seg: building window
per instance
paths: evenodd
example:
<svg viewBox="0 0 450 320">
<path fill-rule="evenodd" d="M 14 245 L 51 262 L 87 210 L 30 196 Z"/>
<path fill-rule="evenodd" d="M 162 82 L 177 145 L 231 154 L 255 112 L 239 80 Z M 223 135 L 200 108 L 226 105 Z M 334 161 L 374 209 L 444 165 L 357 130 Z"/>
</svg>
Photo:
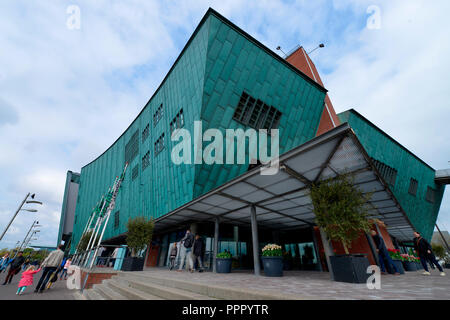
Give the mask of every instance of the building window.
<svg viewBox="0 0 450 320">
<path fill-rule="evenodd" d="M 158 139 L 155 143 L 155 156 L 161 152 L 164 148 L 164 132 Z"/>
<path fill-rule="evenodd" d="M 262 101 L 254 98 L 247 94 L 248 93 L 243 92 L 237 107 L 233 116 L 233 119 L 245 125 L 247 125 L 256 129 L 267 129 L 270 134 L 270 129 L 274 129 L 278 128 L 281 116 L 281 112 L 272 106 L 269 106 Z"/>
<path fill-rule="evenodd" d="M 125 147 L 125 162 L 131 163 L 132 160 L 138 155 L 139 151 L 139 147 L 138 134 L 139 134 L 138 130 L 136 130 Z"/>
<path fill-rule="evenodd" d="M 150 162 L 150 152 L 148 151 L 144 156 L 142 159 L 142 170 L 144 170 L 149 166 Z"/>
<path fill-rule="evenodd" d="M 386 182 L 391 185 L 394 186 L 396 181 L 397 174 L 397 170 L 385 164 L 384 163 L 373 158 L 371 158 L 374 164 Z"/>
<path fill-rule="evenodd" d="M 153 122 L 154 128 L 156 125 L 161 119 L 163 115 L 163 104 L 161 104 L 156 111 L 153 116 Z"/>
<path fill-rule="evenodd" d="M 184 126 L 184 120 L 183 109 L 181 109 L 170 123 L 170 129 L 171 135 L 175 129 L 178 129 Z"/>
<path fill-rule="evenodd" d="M 418 181 L 415 179 L 411 178 L 410 180 L 409 191 L 408 189 L 409 194 L 416 196 L 418 187 Z"/>
<path fill-rule="evenodd" d="M 426 198 L 427 201 L 431 203 L 435 203 L 436 195 L 436 190 L 435 190 L 432 188 L 431 187 L 427 187 Z"/>
<path fill-rule="evenodd" d="M 120 211 L 116 211 L 114 217 L 114 229 L 117 229 L 119 227 L 120 219 Z"/>
<path fill-rule="evenodd" d="M 143 142 L 148 138 L 149 134 L 149 124 L 147 124 L 147 125 L 143 131 L 142 134 L 142 142 Z"/>
<path fill-rule="evenodd" d="M 132 180 L 134 180 L 138 177 L 139 171 L 138 164 L 137 164 L 133 167 L 132 172 Z"/>
</svg>

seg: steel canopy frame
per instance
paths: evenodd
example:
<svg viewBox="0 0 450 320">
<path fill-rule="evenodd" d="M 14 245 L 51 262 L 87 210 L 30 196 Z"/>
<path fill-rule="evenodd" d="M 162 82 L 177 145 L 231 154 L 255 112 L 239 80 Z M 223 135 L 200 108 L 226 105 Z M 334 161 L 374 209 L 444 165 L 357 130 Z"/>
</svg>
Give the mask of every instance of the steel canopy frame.
<svg viewBox="0 0 450 320">
<path fill-rule="evenodd" d="M 281 155 L 279 160 L 280 168 L 277 174 L 271 176 L 259 174 L 265 167 L 259 166 L 161 217 L 155 220 L 155 231 L 161 231 L 189 220 L 214 221 L 219 217 L 223 223 L 227 220 L 237 224 L 251 225 L 251 209 L 254 205 L 258 226 L 283 230 L 316 226 L 309 190 L 313 183 L 345 173 L 351 173 L 354 178 L 354 184 L 365 193 L 374 192 L 371 199 L 367 204 L 373 218 L 377 218 L 385 222 L 389 233 L 400 241 L 410 241 L 414 228 L 409 219 L 349 125 L 345 123 Z"/>
</svg>

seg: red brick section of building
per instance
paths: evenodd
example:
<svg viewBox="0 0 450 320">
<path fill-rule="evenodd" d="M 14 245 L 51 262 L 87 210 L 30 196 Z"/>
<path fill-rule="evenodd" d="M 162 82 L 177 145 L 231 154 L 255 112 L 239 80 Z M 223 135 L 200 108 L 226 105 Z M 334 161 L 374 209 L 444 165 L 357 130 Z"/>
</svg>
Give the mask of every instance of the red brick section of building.
<svg viewBox="0 0 450 320">
<path fill-rule="evenodd" d="M 314 64 L 305 51 L 303 47 L 299 47 L 299 48 L 287 57 L 286 60 L 313 80 L 320 84 L 322 86 L 324 86 L 319 74 Z M 340 123 L 339 119 L 329 98 L 328 93 L 325 98 L 324 110 L 323 111 L 316 136 L 318 136 L 335 127 L 339 125 Z"/>
<path fill-rule="evenodd" d="M 316 68 L 309 56 L 305 51 L 303 47 L 300 47 L 289 55 L 285 60 L 288 62 L 312 79 L 324 87 L 324 85 Z M 328 93 L 325 98 L 324 108 L 316 135 L 316 137 L 335 127 L 341 124 L 328 95 Z M 373 256 L 372 251 L 366 236 L 362 233 L 359 239 L 355 240 L 352 244 L 352 247 L 349 249 L 350 253 L 366 253 L 370 263 L 375 265 L 375 260 Z M 387 248 L 394 248 L 392 241 L 385 227 L 379 224 L 381 235 L 385 242 Z M 316 237 L 319 243 L 319 250 L 321 257 L 322 263 L 326 262 L 324 255 L 324 251 L 318 228 L 315 228 Z M 345 252 L 341 243 L 334 241 L 331 243 L 336 254 L 344 254 Z M 322 266 L 326 269 L 325 265 Z"/>
</svg>

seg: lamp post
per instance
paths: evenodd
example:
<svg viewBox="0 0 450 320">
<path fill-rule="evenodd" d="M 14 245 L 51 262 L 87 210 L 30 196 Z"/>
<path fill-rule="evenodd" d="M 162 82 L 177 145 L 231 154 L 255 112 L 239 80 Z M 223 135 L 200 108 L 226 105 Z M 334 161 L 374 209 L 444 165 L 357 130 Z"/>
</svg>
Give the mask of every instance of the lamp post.
<svg viewBox="0 0 450 320">
<path fill-rule="evenodd" d="M 320 44 L 315 48 L 308 53 L 308 55 L 312 53 L 314 51 L 319 48 L 323 48 L 324 46 L 324 44 L 322 43 Z"/>
<path fill-rule="evenodd" d="M 35 209 L 22 209 L 23 205 L 26 203 L 33 203 L 42 205 L 43 203 L 39 201 L 33 200 L 28 200 L 27 202 L 28 197 L 30 197 L 30 193 L 27 193 L 26 197 L 25 198 L 21 203 L 19 207 L 12 218 L 3 232 L 0 237 L 0 241 L 2 240 L 5 234 L 16 217 L 20 210 L 21 211 L 36 212 L 39 210 Z M 35 195 L 36 194 L 32 194 L 30 199 L 34 199 Z"/>
</svg>

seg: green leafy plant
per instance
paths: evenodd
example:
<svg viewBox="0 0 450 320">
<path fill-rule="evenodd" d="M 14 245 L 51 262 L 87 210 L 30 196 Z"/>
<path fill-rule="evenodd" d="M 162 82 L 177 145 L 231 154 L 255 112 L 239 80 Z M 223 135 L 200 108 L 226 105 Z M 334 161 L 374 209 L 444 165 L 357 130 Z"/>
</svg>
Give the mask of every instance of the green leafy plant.
<svg viewBox="0 0 450 320">
<path fill-rule="evenodd" d="M 87 231 L 81 238 L 78 243 L 77 248 L 78 252 L 82 252 L 86 250 L 92 235 L 92 231 Z M 97 244 L 100 237 L 98 234 L 97 237 L 94 243 L 96 243 Z"/>
<path fill-rule="evenodd" d="M 262 256 L 279 256 L 279 257 L 283 256 L 282 249 L 282 247 L 278 245 L 274 244 L 267 244 L 262 250 Z"/>
<path fill-rule="evenodd" d="M 131 249 L 131 253 L 132 257 L 137 257 L 135 256 L 147 246 L 150 242 L 153 234 L 154 224 L 153 220 L 142 217 L 138 217 L 134 218 L 130 218 L 128 221 L 127 226 L 128 231 L 126 240 L 127 244 Z"/>
<path fill-rule="evenodd" d="M 444 247 L 442 245 L 436 244 L 432 244 L 432 250 L 436 257 L 438 257 L 440 259 L 444 259 L 446 255 L 446 251 Z"/>
<path fill-rule="evenodd" d="M 368 220 L 368 211 L 365 204 L 371 199 L 372 193 L 364 194 L 358 189 L 354 187 L 352 179 L 349 175 L 341 175 L 333 179 L 328 179 L 313 185 L 310 193 L 316 217 L 316 224 L 326 232 L 330 239 L 341 242 L 344 248 L 346 254 L 349 254 L 348 248 L 350 248 L 353 241 L 360 237 L 362 231 L 370 231 L 370 223 Z"/>
<path fill-rule="evenodd" d="M 225 259 L 231 259 L 232 257 L 231 253 L 224 251 L 225 252 L 218 253 L 216 256 L 216 258 Z"/>
</svg>

